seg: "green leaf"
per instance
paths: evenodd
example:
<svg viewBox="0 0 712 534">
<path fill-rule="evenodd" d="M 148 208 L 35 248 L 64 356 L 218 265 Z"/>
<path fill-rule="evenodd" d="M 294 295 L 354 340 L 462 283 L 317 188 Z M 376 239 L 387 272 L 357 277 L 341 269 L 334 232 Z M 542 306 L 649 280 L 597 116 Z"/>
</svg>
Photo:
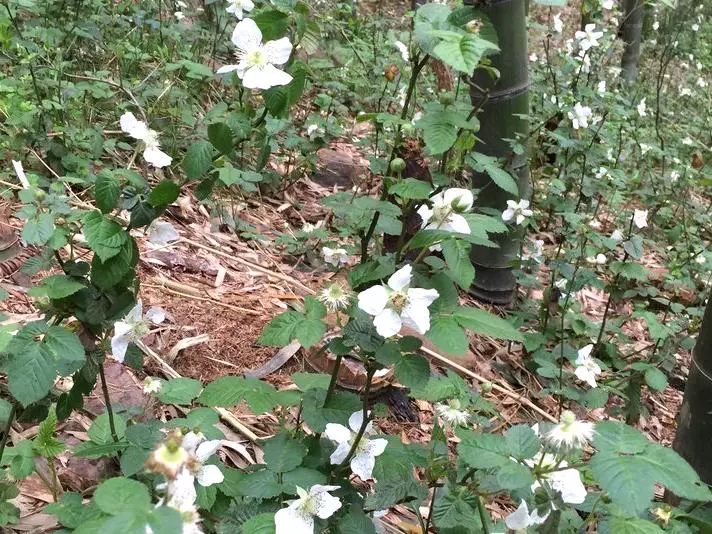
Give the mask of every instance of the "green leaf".
<svg viewBox="0 0 712 534">
<path fill-rule="evenodd" d="M 282 491 L 291 495 L 296 495 L 296 487 L 308 488 L 316 484 L 324 484 L 328 481 L 326 475 L 316 470 L 303 467 L 297 467 L 297 468 L 282 475 Z"/>
<path fill-rule="evenodd" d="M 367 495 L 364 505 L 367 510 L 380 510 L 389 508 L 400 502 L 411 500 L 418 502 L 427 495 L 427 490 L 411 478 L 403 479 L 388 479 L 380 481 L 375 485 L 375 493 Z"/>
<path fill-rule="evenodd" d="M 10 464 L 10 471 L 12 475 L 16 480 L 20 480 L 29 476 L 35 471 L 33 441 L 29 440 L 23 440 L 16 444 L 15 448 L 6 448 L 4 456 L 4 461 L 11 457 Z"/>
<path fill-rule="evenodd" d="M 225 155 L 230 155 L 233 150 L 233 136 L 232 131 L 228 125 L 222 122 L 218 122 L 209 125 L 207 130 L 209 139 L 212 145 L 220 152 Z"/>
<path fill-rule="evenodd" d="M 265 463 L 268 469 L 277 473 L 282 473 L 290 471 L 298 467 L 307 453 L 307 449 L 302 442 L 291 438 L 287 431 L 282 431 L 276 436 L 266 441 L 263 446 Z"/>
<path fill-rule="evenodd" d="M 342 516 L 338 524 L 338 534 L 376 534 L 376 530 L 372 519 L 368 516 L 360 509 L 353 505 L 351 505 L 347 514 Z"/>
<path fill-rule="evenodd" d="M 462 488 L 452 488 L 446 487 L 444 492 L 440 492 L 441 494 L 434 503 L 432 521 L 438 527 L 438 531 L 448 528 L 460 528 L 463 532 L 474 533 L 481 532 L 481 525 L 479 516 L 476 510 L 477 502 L 477 497 L 466 491 Z"/>
<path fill-rule="evenodd" d="M 465 290 L 469 290 L 475 276 L 475 270 L 470 258 L 470 244 L 456 239 L 448 239 L 442 243 L 442 252 L 449 269 L 448 273 L 451 277 L 459 286 Z"/>
<path fill-rule="evenodd" d="M 97 176 L 94 186 L 94 193 L 97 207 L 104 213 L 108 213 L 117 207 L 119 199 L 120 193 L 119 183 L 111 171 L 103 170 Z"/>
<path fill-rule="evenodd" d="M 495 473 L 495 479 L 498 485 L 504 489 L 513 490 L 530 487 L 535 481 L 533 475 L 528 467 L 519 463 L 511 462 L 498 468 Z"/>
<path fill-rule="evenodd" d="M 60 326 L 50 326 L 42 321 L 35 321 L 24 326 L 14 337 L 6 349 L 10 356 L 6 369 L 10 392 L 24 407 L 46 396 L 53 384 L 57 374 L 68 375 L 79 369 L 84 361 L 84 349 L 76 335 Z"/>
<path fill-rule="evenodd" d="M 395 183 L 389 187 L 389 193 L 400 197 L 404 199 L 413 200 L 417 200 L 428 199 L 432 191 L 432 187 L 429 183 L 413 178 L 406 178 Z"/>
<path fill-rule="evenodd" d="M 269 322 L 256 342 L 260 344 L 270 346 L 285 346 L 291 343 L 296 337 L 296 331 L 297 325 L 303 321 L 303 316 L 299 313 L 295 311 L 289 311 L 279 315 Z"/>
<path fill-rule="evenodd" d="M 125 512 L 135 512 L 135 513 L 147 511 L 151 508 L 151 499 L 147 487 L 140 482 L 122 477 L 117 477 L 107 480 L 99 485 L 94 494 L 93 500 L 101 511 L 111 515 L 116 515 Z"/>
<path fill-rule="evenodd" d="M 455 32 L 444 32 L 434 32 L 434 35 L 442 38 L 441 42 L 434 47 L 433 54 L 454 69 L 467 75 L 471 75 L 485 53 L 498 50 L 498 47 L 491 42 L 475 34 L 469 33 L 459 34 Z"/>
<path fill-rule="evenodd" d="M 277 474 L 269 470 L 265 470 L 248 473 L 244 473 L 244 476 L 239 479 L 235 487 L 237 491 L 243 496 L 247 496 L 251 498 L 264 499 L 275 497 L 281 493 L 281 486 L 277 479 Z"/>
<path fill-rule="evenodd" d="M 416 40 L 424 52 L 430 54 L 441 39 L 432 34 L 434 30 L 443 29 L 450 29 L 451 25 L 447 22 L 451 12 L 450 8 L 446 5 L 434 3 L 428 3 L 421 6 L 416 12 L 414 20 L 414 35 Z"/>
<path fill-rule="evenodd" d="M 46 418 L 41 422 L 38 428 L 38 433 L 33 443 L 34 450 L 41 456 L 48 459 L 52 459 L 65 450 L 65 444 L 54 437 L 56 430 L 56 421 L 57 423 L 55 408 L 51 407 Z"/>
<path fill-rule="evenodd" d="M 40 285 L 29 289 L 28 294 L 35 297 L 43 296 L 47 296 L 52 299 L 60 299 L 71 295 L 86 287 L 84 284 L 65 275 L 53 275 L 43 279 Z"/>
<path fill-rule="evenodd" d="M 5 425 L 9 418 L 12 410 L 12 404 L 4 399 L 0 399 L 0 425 Z"/>
<path fill-rule="evenodd" d="M 618 534 L 657 534 L 666 532 L 653 522 L 644 519 L 632 517 L 624 517 L 614 516 L 608 524 L 609 531 Z"/>
<path fill-rule="evenodd" d="M 91 459 L 95 459 L 103 457 L 110 457 L 115 456 L 129 446 L 127 442 L 124 441 L 114 442 L 98 445 L 90 441 L 82 443 L 75 447 L 73 451 L 75 456 L 82 457 L 86 457 Z"/>
<path fill-rule="evenodd" d="M 394 369 L 396 377 L 400 383 L 410 388 L 423 388 L 430 377 L 430 366 L 428 362 L 424 357 L 416 355 L 404 355 L 395 365 Z"/>
<path fill-rule="evenodd" d="M 336 391 L 325 405 L 326 390 L 322 389 L 309 389 L 304 394 L 302 415 L 304 420 L 314 432 L 324 432 L 327 423 L 338 423 L 346 426 L 350 415 L 362 407 L 359 397 L 351 392 Z"/>
<path fill-rule="evenodd" d="M 478 334 L 492 337 L 496 339 L 502 339 L 522 342 L 523 338 L 520 332 L 506 320 L 484 310 L 467 307 L 460 307 L 454 312 L 454 317 L 459 325 Z"/>
<path fill-rule="evenodd" d="M 645 436 L 638 430 L 630 426 L 617 421 L 604 421 L 596 424 L 593 442 L 594 447 L 600 451 L 627 454 L 635 454 L 643 452 L 649 443 Z"/>
<path fill-rule="evenodd" d="M 666 375 L 656 367 L 650 367 L 645 371 L 644 376 L 647 385 L 654 391 L 660 391 L 664 390 L 667 386 L 668 381 Z"/>
<path fill-rule="evenodd" d="M 435 110 L 428 112 L 416 122 L 416 126 L 423 129 L 423 136 L 429 153 L 435 155 L 443 153 L 452 147 L 457 139 L 457 135 L 459 128 L 453 123 L 449 114 L 439 110 Z"/>
<path fill-rule="evenodd" d="M 103 262 L 117 255 L 128 240 L 128 235 L 119 224 L 96 211 L 92 211 L 83 217 L 83 230 L 89 246 Z"/>
<path fill-rule="evenodd" d="M 167 404 L 171 404 L 186 405 L 191 403 L 200 393 L 202 389 L 202 385 L 200 381 L 190 378 L 175 378 L 167 381 L 163 381 L 161 389 L 157 395 L 160 401 Z"/>
<path fill-rule="evenodd" d="M 241 534 L 275 534 L 276 530 L 274 517 L 275 513 L 262 513 L 251 518 L 241 525 Z"/>
<path fill-rule="evenodd" d="M 642 238 L 638 235 L 634 235 L 628 240 L 624 241 L 622 245 L 625 251 L 633 258 L 637 260 L 641 259 L 644 253 L 644 249 L 643 242 Z"/>
<path fill-rule="evenodd" d="M 427 337 L 441 350 L 448 353 L 456 356 L 465 354 L 469 346 L 469 340 L 463 329 L 453 317 L 445 316 L 436 316 L 431 319 L 431 326 L 427 333 Z"/>
<path fill-rule="evenodd" d="M 192 144 L 187 150 L 185 158 L 182 163 L 184 169 L 188 178 L 195 181 L 211 168 L 212 164 L 212 159 L 214 151 L 211 143 L 203 140 Z"/>
<path fill-rule="evenodd" d="M 244 396 L 244 378 L 235 376 L 226 376 L 217 379 L 207 385 L 198 398 L 198 402 L 206 406 L 228 407 L 233 406 L 240 402 Z"/>
<path fill-rule="evenodd" d="M 94 444 L 106 445 L 114 442 L 113 438 L 111 434 L 110 422 L 108 413 L 102 413 L 93 421 L 87 432 L 90 439 Z M 126 429 L 126 423 L 123 417 L 118 414 L 114 414 L 114 421 L 117 437 L 120 439 L 124 437 Z"/>
<path fill-rule="evenodd" d="M 179 197 L 180 191 L 179 185 L 173 181 L 168 179 L 163 179 L 151 192 L 147 201 L 154 207 L 166 206 L 174 202 Z"/>
<path fill-rule="evenodd" d="M 509 450 L 512 456 L 520 460 L 532 458 L 539 452 L 541 445 L 538 437 L 529 425 L 516 425 L 508 429 L 504 436 Z"/>
<path fill-rule="evenodd" d="M 486 172 L 498 187 L 515 196 L 519 197 L 519 189 L 516 181 L 511 174 L 502 168 L 496 158 L 473 152 L 468 157 L 468 163 L 478 172 Z"/>
<path fill-rule="evenodd" d="M 27 219 L 23 227 L 21 235 L 23 240 L 30 245 L 44 245 L 53 236 L 55 228 L 52 214 L 47 212 L 41 212 L 34 217 Z"/>
<path fill-rule="evenodd" d="M 104 262 L 97 255 L 92 259 L 91 268 L 91 278 L 93 283 L 102 290 L 108 290 L 124 279 L 137 264 L 139 255 L 138 248 L 133 238 L 129 237 L 122 247 L 117 255 Z"/>
<path fill-rule="evenodd" d="M 470 466 L 479 469 L 500 468 L 515 462 L 511 458 L 509 444 L 504 436 L 490 434 L 476 433 L 469 431 L 460 431 L 458 435 L 461 439 L 458 449 L 459 457 Z"/>
<path fill-rule="evenodd" d="M 180 512 L 172 507 L 164 506 L 160 506 L 150 511 L 147 520 L 147 526 L 150 527 L 153 534 L 174 534 L 183 530 L 183 523 Z"/>
<path fill-rule="evenodd" d="M 298 373 L 293 374 L 291 378 L 300 390 L 305 391 L 312 389 L 327 389 L 330 382 L 331 377 L 329 374 L 311 373 Z"/>
<path fill-rule="evenodd" d="M 252 17 L 262 33 L 263 42 L 279 39 L 287 33 L 289 26 L 289 16 L 281 11 L 275 10 L 263 11 Z"/>
</svg>

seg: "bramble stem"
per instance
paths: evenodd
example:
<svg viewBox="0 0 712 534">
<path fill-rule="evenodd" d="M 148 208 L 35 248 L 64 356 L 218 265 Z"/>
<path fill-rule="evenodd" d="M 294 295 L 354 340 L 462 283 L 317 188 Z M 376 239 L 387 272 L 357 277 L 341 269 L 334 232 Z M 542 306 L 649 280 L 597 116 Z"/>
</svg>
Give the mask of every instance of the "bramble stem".
<svg viewBox="0 0 712 534">
<path fill-rule="evenodd" d="M 103 395 L 106 406 L 107 412 L 109 419 L 110 431 L 114 442 L 119 442 L 118 437 L 115 426 L 113 410 L 111 404 L 109 392 L 106 381 L 103 362 L 99 364 L 99 371 Z"/>
<path fill-rule="evenodd" d="M 343 355 L 337 353 L 335 362 L 327 392 L 325 397 L 324 404 L 325 405 L 333 394 L 337 383 L 338 372 L 339 372 L 343 356 Z"/>
<path fill-rule="evenodd" d="M 357 434 L 356 435 L 350 450 L 346 457 L 339 465 L 339 467 L 348 464 L 356 452 L 359 444 L 365 432 L 369 422 L 369 415 L 368 411 L 369 403 L 369 398 L 373 377 L 375 373 L 375 367 L 367 365 L 367 378 L 363 395 L 363 416 L 362 423 Z"/>
</svg>

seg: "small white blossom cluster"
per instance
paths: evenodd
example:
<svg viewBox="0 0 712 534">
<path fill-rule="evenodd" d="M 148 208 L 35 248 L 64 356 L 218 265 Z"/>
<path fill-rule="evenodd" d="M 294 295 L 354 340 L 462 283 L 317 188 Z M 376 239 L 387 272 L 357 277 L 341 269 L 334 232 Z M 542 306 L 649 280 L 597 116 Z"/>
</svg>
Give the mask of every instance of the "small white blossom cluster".
<svg viewBox="0 0 712 534">
<path fill-rule="evenodd" d="M 145 315 L 143 313 L 142 302 L 139 298 L 137 303 L 122 320 L 114 323 L 114 334 L 111 339 L 111 351 L 113 358 L 123 363 L 129 344 L 138 341 L 145 336 L 149 332 L 150 324 L 159 324 L 163 322 L 166 316 L 165 311 L 160 308 L 154 307 L 149 308 Z"/>
<path fill-rule="evenodd" d="M 427 230 L 442 230 L 455 233 L 470 234 L 471 230 L 467 221 L 462 214 L 468 212 L 472 209 L 474 198 L 470 190 L 458 188 L 451 188 L 431 196 L 432 208 L 424 204 L 416 211 L 421 218 L 421 228 Z M 428 248 L 433 251 L 443 250 L 441 244 L 434 244 Z"/>
<path fill-rule="evenodd" d="M 370 480 L 375 463 L 375 458 L 383 453 L 388 443 L 385 438 L 369 439 L 373 431 L 372 422 L 368 422 L 363 433 L 355 447 L 350 462 L 352 473 L 364 481 Z M 324 435 L 338 445 L 330 457 L 331 465 L 339 465 L 347 459 L 353 447 L 359 431 L 363 423 L 363 411 L 357 411 L 350 416 L 348 422 L 349 427 L 336 423 L 327 423 Z"/>
<path fill-rule="evenodd" d="M 121 130 L 133 138 L 142 141 L 144 145 L 143 158 L 150 164 L 158 168 L 169 166 L 173 159 L 161 150 L 158 136 L 158 132 L 149 128 L 145 122 L 137 120 L 133 113 L 127 112 L 120 117 L 120 124 Z"/>
<path fill-rule="evenodd" d="M 514 221 L 517 225 L 521 225 L 527 217 L 531 217 L 533 215 L 533 211 L 529 207 L 531 203 L 527 200 L 523 199 L 517 202 L 513 200 L 507 200 L 507 207 L 502 214 L 502 221 L 507 222 Z"/>
</svg>

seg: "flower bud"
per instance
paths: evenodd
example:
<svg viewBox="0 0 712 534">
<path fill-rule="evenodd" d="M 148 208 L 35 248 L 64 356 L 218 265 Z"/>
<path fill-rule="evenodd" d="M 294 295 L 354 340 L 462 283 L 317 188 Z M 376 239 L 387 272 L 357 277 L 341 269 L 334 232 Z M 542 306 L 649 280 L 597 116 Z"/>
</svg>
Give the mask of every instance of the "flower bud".
<svg viewBox="0 0 712 534">
<path fill-rule="evenodd" d="M 398 67 L 394 64 L 391 64 L 386 68 L 384 72 L 384 76 L 389 82 L 395 80 L 398 75 L 399 75 L 399 71 Z"/>
<path fill-rule="evenodd" d="M 390 166 L 390 168 L 392 172 L 396 173 L 400 173 L 404 171 L 406 167 L 406 162 L 401 158 L 395 158 L 391 161 Z"/>
<path fill-rule="evenodd" d="M 46 196 L 46 194 L 44 190 L 40 189 L 36 189 L 34 192 L 34 198 L 39 202 L 43 201 Z"/>
<path fill-rule="evenodd" d="M 489 393 L 491 392 L 493 388 L 493 384 L 490 382 L 483 382 L 480 387 L 483 394 L 484 393 Z"/>
<path fill-rule="evenodd" d="M 469 21 L 465 26 L 467 32 L 475 34 L 479 34 L 480 31 L 482 26 L 482 22 L 481 21 L 477 19 L 472 19 L 474 20 Z"/>
</svg>

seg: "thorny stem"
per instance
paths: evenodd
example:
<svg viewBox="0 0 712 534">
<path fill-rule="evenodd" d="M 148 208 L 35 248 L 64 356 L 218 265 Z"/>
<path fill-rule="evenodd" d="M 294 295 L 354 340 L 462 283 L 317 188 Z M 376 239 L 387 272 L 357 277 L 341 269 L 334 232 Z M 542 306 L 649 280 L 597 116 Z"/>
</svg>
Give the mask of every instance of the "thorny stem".
<svg viewBox="0 0 712 534">
<path fill-rule="evenodd" d="M 372 382 L 376 370 L 373 365 L 367 364 L 367 377 L 363 395 L 363 412 L 362 423 L 354 439 L 353 443 L 349 452 L 343 461 L 337 467 L 348 465 L 355 453 L 369 423 L 369 399 Z"/>
<path fill-rule="evenodd" d="M 337 353 L 335 362 L 332 372 L 330 381 L 324 402 L 324 407 L 328 401 L 333 394 L 337 383 L 338 372 L 339 372 L 343 356 L 343 355 Z"/>
<path fill-rule="evenodd" d="M 484 534 L 490 534 L 489 524 L 486 519 L 487 515 L 483 502 L 480 496 L 477 496 L 477 506 L 482 525 Z"/>
<path fill-rule="evenodd" d="M 420 72 L 423 69 L 430 57 L 427 53 L 420 61 L 416 61 L 409 83 L 403 108 L 400 118 L 403 120 L 407 117 L 409 106 L 416 87 L 416 82 Z M 365 263 L 368 258 L 368 246 L 373 235 L 380 216 L 380 212 L 376 211 L 373 216 L 368 229 L 361 239 L 361 264 Z M 398 124 L 395 135 L 393 147 L 388 162 L 388 169 L 395 156 L 398 148 L 400 144 L 402 129 Z M 388 192 L 384 184 L 381 194 L 380 200 L 385 200 Z"/>
<path fill-rule="evenodd" d="M 0 443 L 0 462 L 1 464 L 3 455 L 7 442 L 11 428 L 11 426 L 14 421 L 16 413 L 16 406 L 13 402 L 10 412 Z"/>
<path fill-rule="evenodd" d="M 433 492 L 432 497 L 429 504 L 428 515 L 426 519 L 425 517 L 424 525 L 422 525 L 423 529 L 423 534 L 427 534 L 428 533 L 433 513 L 434 505 L 436 499 L 437 493 L 437 486 L 432 488 Z"/>
<path fill-rule="evenodd" d="M 99 364 L 99 371 L 101 382 L 102 390 L 109 420 L 110 430 L 114 442 L 118 442 L 118 435 L 117 435 L 114 421 L 114 417 L 105 375 L 103 362 Z"/>
</svg>

